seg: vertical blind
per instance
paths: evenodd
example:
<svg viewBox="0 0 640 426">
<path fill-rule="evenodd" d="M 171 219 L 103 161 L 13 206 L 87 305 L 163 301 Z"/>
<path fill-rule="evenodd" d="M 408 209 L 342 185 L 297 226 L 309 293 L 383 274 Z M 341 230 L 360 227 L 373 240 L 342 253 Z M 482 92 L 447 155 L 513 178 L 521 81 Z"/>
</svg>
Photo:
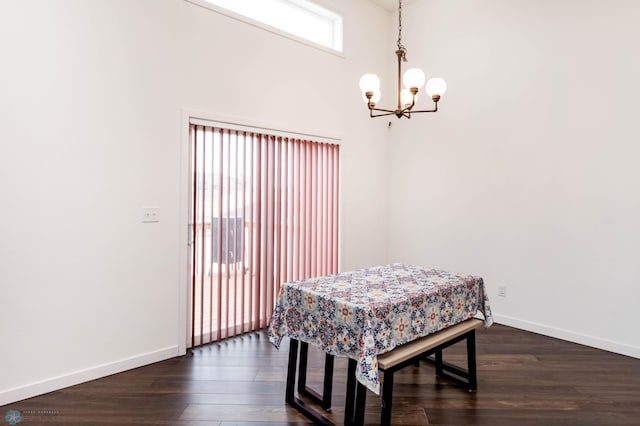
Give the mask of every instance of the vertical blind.
<svg viewBox="0 0 640 426">
<path fill-rule="evenodd" d="M 338 269 L 338 245 L 339 145 L 302 139 L 292 136 L 203 125 L 190 124 L 191 186 L 190 252 L 189 256 L 191 348 L 268 326 L 281 283 L 336 273 Z"/>
</svg>

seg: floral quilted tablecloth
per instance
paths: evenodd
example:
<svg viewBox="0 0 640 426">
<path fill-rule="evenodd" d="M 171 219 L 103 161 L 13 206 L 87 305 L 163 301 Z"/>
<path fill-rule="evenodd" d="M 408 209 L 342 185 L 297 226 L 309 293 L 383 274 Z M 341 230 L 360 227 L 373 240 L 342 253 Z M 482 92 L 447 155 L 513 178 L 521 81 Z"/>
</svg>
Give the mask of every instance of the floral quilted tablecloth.
<svg viewBox="0 0 640 426">
<path fill-rule="evenodd" d="M 277 348 L 285 336 L 309 343 L 333 355 L 347 356 L 357 361 L 356 379 L 378 395 L 379 385 L 377 356 L 389 351 L 395 347 L 474 317 L 480 312 L 484 317 L 484 325 L 487 329 L 493 322 L 488 299 L 482 278 L 469 275 L 396 263 L 283 284 L 280 291 L 268 332 L 271 343 Z"/>
</svg>

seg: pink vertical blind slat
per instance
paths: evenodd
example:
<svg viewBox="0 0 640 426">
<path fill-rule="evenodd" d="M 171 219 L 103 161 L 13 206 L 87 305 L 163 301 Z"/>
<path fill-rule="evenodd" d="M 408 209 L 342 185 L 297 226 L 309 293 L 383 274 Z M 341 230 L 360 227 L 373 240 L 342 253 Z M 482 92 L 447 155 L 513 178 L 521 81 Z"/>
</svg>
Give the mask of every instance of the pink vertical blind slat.
<svg viewBox="0 0 640 426">
<path fill-rule="evenodd" d="M 222 233 L 223 217 L 222 213 L 223 207 L 223 197 L 224 193 L 223 178 L 224 177 L 223 170 L 224 165 L 223 148 L 223 140 L 224 133 L 222 129 L 218 129 L 219 134 L 217 155 L 219 167 L 218 168 L 218 184 L 220 189 L 217 193 L 218 197 L 218 205 L 216 209 L 214 203 L 211 203 L 212 209 L 212 216 L 217 215 L 216 221 L 217 223 L 217 236 L 215 232 L 211 232 L 212 246 L 218 245 L 217 256 L 211 260 L 217 264 L 217 277 L 215 291 L 210 291 L 210 306 L 214 305 L 213 299 L 215 292 L 215 296 L 217 303 L 217 335 L 221 337 L 222 309 L 222 298 L 221 291 L 223 275 L 222 272 L 222 256 L 223 238 Z M 210 327 L 210 334 L 213 334 L 213 324 Z M 213 315 L 209 315 L 211 325 L 213 320 Z M 214 338 L 211 335 L 210 339 Z"/>
<path fill-rule="evenodd" d="M 268 325 L 282 283 L 338 272 L 338 230 L 339 146 L 294 138 L 199 125 L 190 125 L 192 175 L 189 267 L 191 336 L 189 346 L 194 347 L 262 328 Z"/>
<path fill-rule="evenodd" d="M 255 226 L 256 230 L 255 237 L 256 235 L 255 243 L 256 253 L 252 270 L 255 271 L 254 297 L 255 301 L 253 316 L 254 317 L 251 329 L 260 329 L 260 319 L 262 287 L 262 281 L 261 281 L 263 265 L 261 261 L 263 234 L 263 223 L 264 219 L 263 210 L 263 189 L 262 185 L 264 180 L 262 175 L 263 139 L 263 135 L 258 135 L 256 143 L 257 156 L 256 159 L 256 190 L 256 221 Z"/>
</svg>

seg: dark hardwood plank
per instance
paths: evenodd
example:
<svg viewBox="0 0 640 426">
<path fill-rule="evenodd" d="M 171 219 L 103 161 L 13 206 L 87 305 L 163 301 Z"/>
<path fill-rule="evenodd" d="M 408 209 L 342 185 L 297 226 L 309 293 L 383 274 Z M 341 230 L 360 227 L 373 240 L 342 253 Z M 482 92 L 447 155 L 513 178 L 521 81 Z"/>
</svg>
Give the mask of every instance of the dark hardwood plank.
<svg viewBox="0 0 640 426">
<path fill-rule="evenodd" d="M 499 325 L 477 332 L 478 393 L 471 393 L 435 376 L 433 367 L 428 362 L 406 368 L 395 374 L 392 424 L 401 425 L 465 425 L 519 426 L 542 425 L 583 426 L 587 425 L 628 426 L 640 424 L 640 360 L 611 353 Z M 2 419 L 9 409 L 21 410 L 24 426 L 42 424 L 114 425 L 118 424 L 219 426 L 306 425 L 310 422 L 284 402 L 288 342 L 283 342 L 280 352 L 271 346 L 263 331 L 238 337 L 225 342 L 195 349 L 191 355 L 172 359 L 1 407 Z M 347 361 L 337 357 L 334 370 L 333 410 L 325 416 L 339 425 L 343 421 Z M 310 348 L 308 386 L 321 390 L 324 353 Z M 368 393 L 365 424 L 378 424 L 380 412 L 380 396 Z M 445 360 L 456 363 L 465 363 L 465 345 L 455 345 L 445 351 Z"/>
</svg>

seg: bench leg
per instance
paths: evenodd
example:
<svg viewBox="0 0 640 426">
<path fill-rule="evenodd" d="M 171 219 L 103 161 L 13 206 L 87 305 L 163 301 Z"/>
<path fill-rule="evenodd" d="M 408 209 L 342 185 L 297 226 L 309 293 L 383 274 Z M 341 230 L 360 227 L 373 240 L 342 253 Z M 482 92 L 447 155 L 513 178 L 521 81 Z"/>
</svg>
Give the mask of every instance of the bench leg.
<svg viewBox="0 0 640 426">
<path fill-rule="evenodd" d="M 477 376 L 476 355 L 475 330 L 472 330 L 467 337 L 466 341 L 467 347 L 468 378 L 469 384 L 468 388 L 469 392 L 477 392 Z"/>
<path fill-rule="evenodd" d="M 435 351 L 435 360 L 436 376 L 441 377 L 443 376 L 443 359 L 442 350 L 440 349 Z"/>
<path fill-rule="evenodd" d="M 467 388 L 469 392 L 477 392 L 477 370 L 476 365 L 475 330 L 470 331 L 435 348 L 431 352 L 432 358 L 429 354 L 424 360 L 435 365 L 436 372 L 436 376 L 442 378 L 452 381 Z M 466 340 L 467 358 L 467 368 L 466 370 L 456 365 L 444 361 L 443 350 L 448 347 L 463 340 Z"/>
<path fill-rule="evenodd" d="M 383 381 L 382 399 L 381 422 L 380 421 L 381 426 L 387 426 L 391 424 L 392 397 L 393 383 L 393 372 L 386 372 L 385 370 Z"/>
</svg>

